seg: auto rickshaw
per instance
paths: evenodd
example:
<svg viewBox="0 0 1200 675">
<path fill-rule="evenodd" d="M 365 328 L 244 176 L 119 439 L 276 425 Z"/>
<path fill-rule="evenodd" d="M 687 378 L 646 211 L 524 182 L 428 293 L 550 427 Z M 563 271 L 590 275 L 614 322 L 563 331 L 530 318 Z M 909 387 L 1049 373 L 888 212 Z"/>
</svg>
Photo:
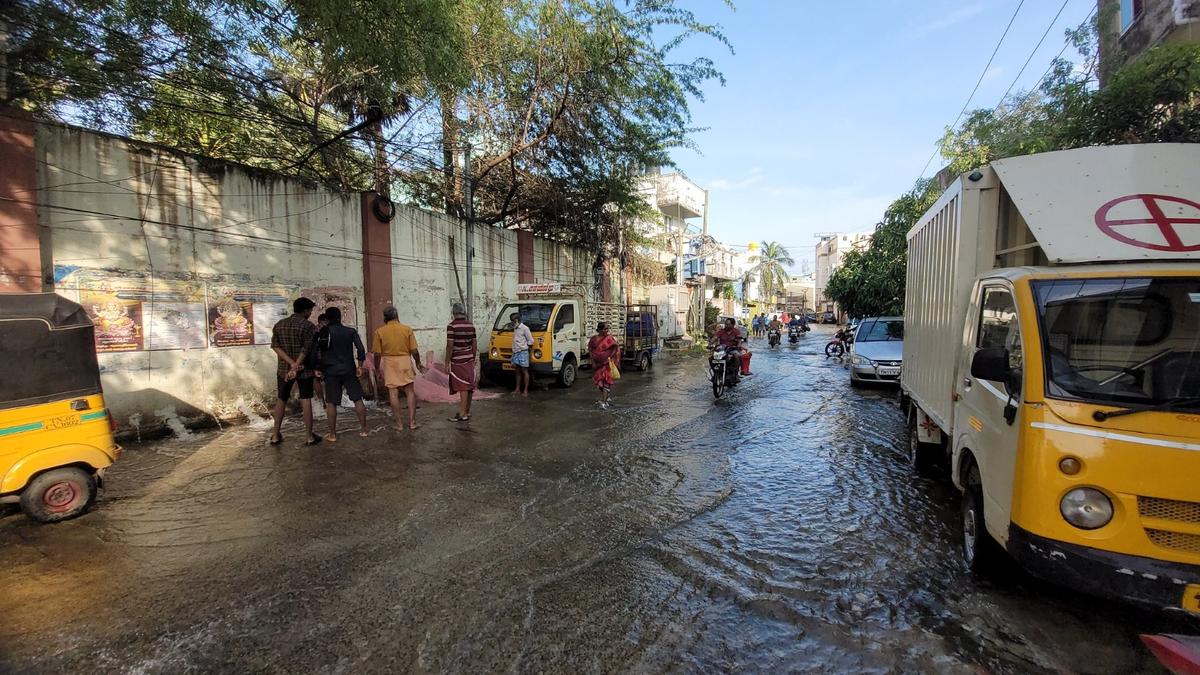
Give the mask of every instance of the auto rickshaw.
<svg viewBox="0 0 1200 675">
<path fill-rule="evenodd" d="M 103 398 L 92 323 L 81 306 L 53 293 L 23 294 L 0 294 L 0 347 L 5 371 L 0 378 L 0 503 L 18 503 L 28 517 L 42 523 L 56 522 L 82 514 L 94 503 L 104 472 L 122 453 L 113 436 L 113 425 Z"/>
</svg>

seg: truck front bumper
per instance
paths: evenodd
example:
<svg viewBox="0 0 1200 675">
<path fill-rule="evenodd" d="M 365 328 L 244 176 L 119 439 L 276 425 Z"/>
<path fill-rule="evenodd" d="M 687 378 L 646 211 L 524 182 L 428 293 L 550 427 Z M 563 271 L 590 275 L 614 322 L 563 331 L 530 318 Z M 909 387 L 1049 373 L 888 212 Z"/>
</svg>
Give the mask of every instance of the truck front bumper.
<svg viewBox="0 0 1200 675">
<path fill-rule="evenodd" d="M 1134 555 L 1111 552 L 1045 538 L 1010 524 L 1007 550 L 1028 572 L 1047 581 L 1101 597 L 1111 598 L 1158 609 L 1180 609 L 1197 606 L 1189 594 L 1200 593 L 1200 566 L 1159 560 Z"/>
</svg>

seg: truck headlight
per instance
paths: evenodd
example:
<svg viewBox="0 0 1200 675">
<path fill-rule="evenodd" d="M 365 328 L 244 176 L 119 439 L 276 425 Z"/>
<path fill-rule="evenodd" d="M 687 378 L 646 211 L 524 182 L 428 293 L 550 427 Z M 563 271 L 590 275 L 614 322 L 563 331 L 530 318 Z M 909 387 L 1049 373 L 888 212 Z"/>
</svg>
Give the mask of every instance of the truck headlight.
<svg viewBox="0 0 1200 675">
<path fill-rule="evenodd" d="M 855 354 L 851 359 L 852 364 L 857 365 L 864 366 L 868 366 L 874 364 L 871 360 L 867 358 L 857 354 Z"/>
<path fill-rule="evenodd" d="M 542 359 L 542 357 L 543 353 L 541 349 L 535 349 L 533 352 L 533 357 L 538 360 Z"/>
<path fill-rule="evenodd" d="M 495 347 L 491 347 L 490 354 L 491 358 L 498 358 L 499 354 L 499 349 Z"/>
<path fill-rule="evenodd" d="M 1087 530 L 1093 530 L 1102 527 L 1111 521 L 1114 513 L 1112 502 L 1104 493 L 1093 488 L 1083 487 L 1072 489 L 1062 499 L 1060 505 L 1060 512 L 1066 521 L 1076 527 Z"/>
</svg>

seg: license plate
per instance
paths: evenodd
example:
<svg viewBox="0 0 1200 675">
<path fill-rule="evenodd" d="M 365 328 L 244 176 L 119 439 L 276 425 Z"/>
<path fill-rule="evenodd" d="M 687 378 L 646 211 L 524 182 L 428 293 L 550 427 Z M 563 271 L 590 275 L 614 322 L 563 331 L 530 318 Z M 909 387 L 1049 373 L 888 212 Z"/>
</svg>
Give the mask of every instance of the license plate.
<svg viewBox="0 0 1200 675">
<path fill-rule="evenodd" d="M 900 373 L 900 368 L 896 367 L 881 367 L 877 369 L 880 376 L 898 376 Z"/>
<path fill-rule="evenodd" d="M 1200 584 L 1193 584 L 1186 586 L 1182 602 L 1183 609 L 1195 613 L 1200 614 Z"/>
<path fill-rule="evenodd" d="M 502 370 L 514 370 L 514 366 L 511 362 L 507 362 L 502 364 Z"/>
<path fill-rule="evenodd" d="M 43 427 L 48 430 L 54 430 L 67 428 L 77 426 L 81 424 L 81 418 L 77 415 L 66 415 L 45 420 Z"/>
</svg>

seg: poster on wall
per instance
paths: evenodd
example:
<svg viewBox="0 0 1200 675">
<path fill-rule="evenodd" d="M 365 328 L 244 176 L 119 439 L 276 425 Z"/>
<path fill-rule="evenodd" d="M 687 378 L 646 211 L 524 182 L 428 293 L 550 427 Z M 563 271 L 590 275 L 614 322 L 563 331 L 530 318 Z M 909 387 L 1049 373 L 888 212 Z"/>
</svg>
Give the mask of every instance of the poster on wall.
<svg viewBox="0 0 1200 675">
<path fill-rule="evenodd" d="M 321 287 L 305 288 L 300 290 L 299 294 L 316 302 L 312 318 L 315 322 L 316 317 L 330 307 L 336 307 L 341 311 L 343 325 L 354 327 L 359 327 L 356 298 L 358 293 L 355 288 L 347 286 L 325 286 Z"/>
<path fill-rule="evenodd" d="M 205 293 L 203 284 L 196 282 L 109 275 L 94 275 L 79 279 L 79 303 L 84 307 L 95 326 L 96 350 L 100 353 L 147 350 L 202 349 L 206 343 L 204 313 Z"/>
<path fill-rule="evenodd" d="M 290 314 L 290 303 L 297 290 L 296 286 L 258 284 L 254 285 L 210 285 L 208 291 L 208 309 L 207 314 L 209 342 L 214 347 L 226 347 L 270 344 L 272 328 L 276 322 Z"/>
</svg>

